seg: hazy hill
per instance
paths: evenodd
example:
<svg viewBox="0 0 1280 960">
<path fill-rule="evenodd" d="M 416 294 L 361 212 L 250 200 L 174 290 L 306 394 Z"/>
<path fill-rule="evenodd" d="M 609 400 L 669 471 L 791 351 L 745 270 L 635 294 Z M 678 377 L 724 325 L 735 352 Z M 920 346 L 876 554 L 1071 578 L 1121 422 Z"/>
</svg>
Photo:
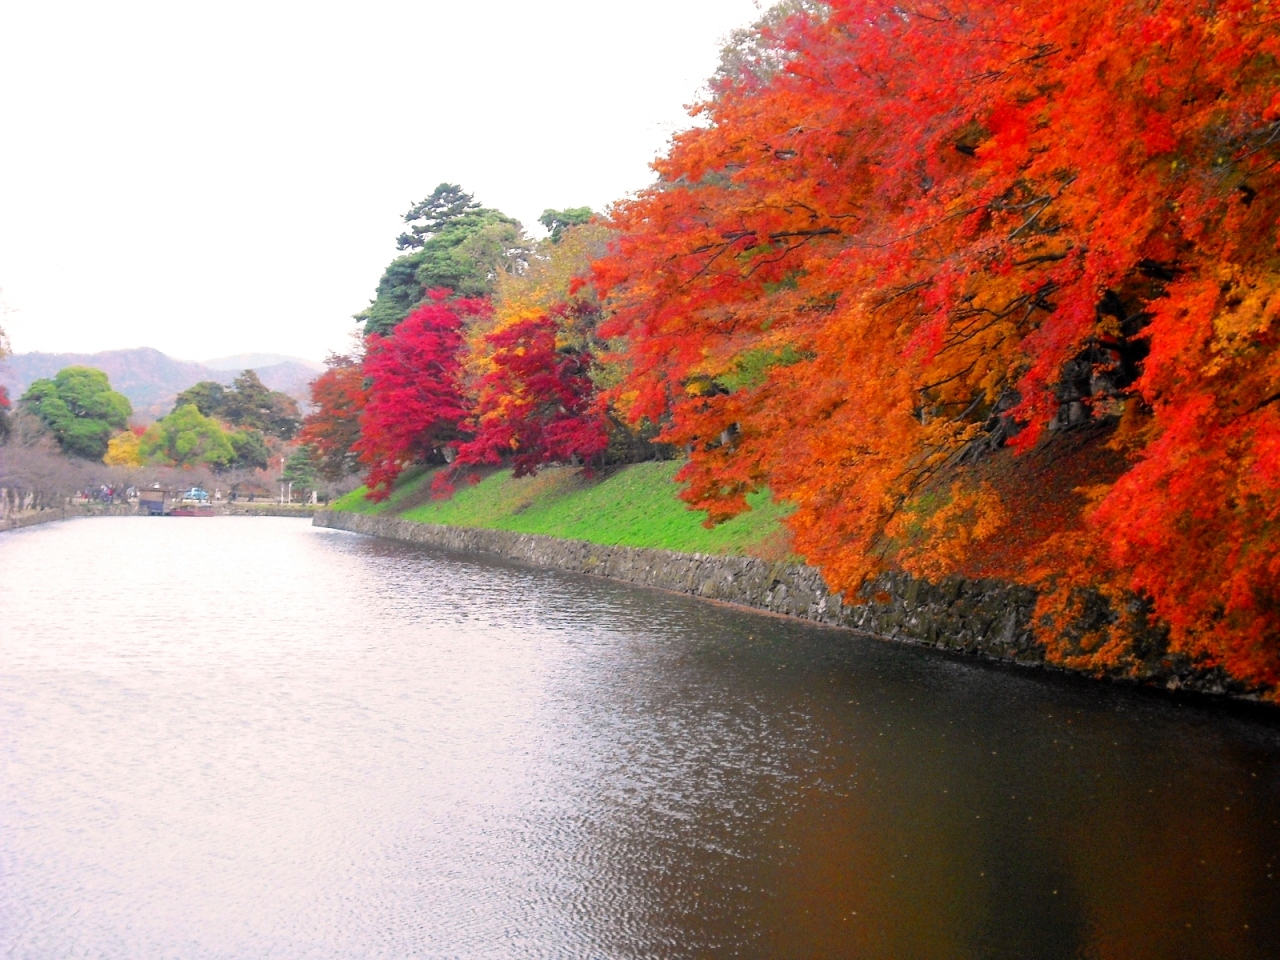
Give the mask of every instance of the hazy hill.
<svg viewBox="0 0 1280 960">
<path fill-rule="evenodd" d="M 316 375 L 324 370 L 322 365 L 298 357 L 267 353 L 248 353 L 200 361 L 205 366 L 213 369 L 238 372 L 247 369 L 254 369 L 260 373 L 266 368 L 290 364 L 299 366 L 312 370 Z"/>
<path fill-rule="evenodd" d="M 178 361 L 152 348 L 138 348 L 86 354 L 60 353 L 37 353 L 15 354 L 0 362 L 0 384 L 7 388 L 11 398 L 17 399 L 34 380 L 53 376 L 65 366 L 82 365 L 96 368 L 106 372 L 114 388 L 129 398 L 135 408 L 135 421 L 146 422 L 167 414 L 177 393 L 204 379 L 229 384 L 242 369 L 255 369 L 266 386 L 289 394 L 304 404 L 309 398 L 308 383 L 317 376 L 318 368 L 305 361 L 268 355 L 244 355 L 245 359 L 270 359 L 278 362 L 255 367 L 251 365 L 217 369 L 204 364 Z"/>
<path fill-rule="evenodd" d="M 309 404 L 310 396 L 309 385 L 325 368 L 305 361 L 289 360 L 271 365 L 242 367 L 214 371 L 227 378 L 224 382 L 229 382 L 244 369 L 254 369 L 264 384 L 271 389 L 286 393 L 298 400 L 305 412 Z M 217 377 L 210 377 L 207 379 L 220 379 Z"/>
</svg>

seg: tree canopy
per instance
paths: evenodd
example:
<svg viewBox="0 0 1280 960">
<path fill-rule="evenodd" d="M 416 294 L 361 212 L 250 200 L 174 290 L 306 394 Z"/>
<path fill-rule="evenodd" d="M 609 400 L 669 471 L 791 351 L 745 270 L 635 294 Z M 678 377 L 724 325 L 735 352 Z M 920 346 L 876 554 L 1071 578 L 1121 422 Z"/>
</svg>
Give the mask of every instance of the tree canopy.
<svg viewBox="0 0 1280 960">
<path fill-rule="evenodd" d="M 765 486 L 797 507 L 789 520 L 798 550 L 849 596 L 887 564 L 934 578 L 961 570 L 1000 536 L 1023 546 L 1003 551 L 1001 574 L 1037 584 L 1050 655 L 1089 669 L 1138 669 L 1121 624 L 1092 631 L 1077 646 L 1053 646 L 1084 590 L 1143 596 L 1171 630 L 1171 649 L 1251 684 L 1280 684 L 1280 258 L 1280 81 L 1276 2 L 1110 1 L 890 5 L 880 0 L 792 3 L 728 53 L 697 127 L 679 135 L 657 167 L 659 184 L 615 208 L 616 245 L 595 271 L 613 313 L 604 333 L 626 341 L 627 375 L 615 395 L 633 415 L 665 424 L 664 439 L 689 449 L 686 498 L 719 519 L 745 509 L 745 493 Z M 1108 433 L 1119 466 L 1077 483 L 1040 511 L 1036 485 L 1010 486 L 983 465 L 983 454 L 1006 443 L 1030 453 L 1051 434 L 1087 426 Z"/>
<path fill-rule="evenodd" d="M 233 431 L 227 435 L 235 456 L 230 466 L 240 469 L 267 469 L 269 464 L 270 450 L 261 432 L 250 428 Z"/>
<path fill-rule="evenodd" d="M 205 466 L 217 471 L 232 469 L 265 469 L 268 465 L 270 452 L 262 433 L 250 427 L 229 431 L 216 418 L 203 415 L 195 403 L 187 403 L 147 429 L 138 442 L 136 454 L 140 460 L 150 464 L 184 467 Z M 122 445 L 120 452 L 125 454 L 126 448 Z"/>
<path fill-rule="evenodd" d="M 172 409 L 175 411 L 189 404 L 194 404 L 203 416 L 217 416 L 221 413 L 226 401 L 225 397 L 226 389 L 223 384 L 213 381 L 202 381 L 177 394 Z"/>
<path fill-rule="evenodd" d="M 410 230 L 399 237 L 398 249 L 413 251 L 392 261 L 380 279 L 374 301 L 356 317 L 365 321 L 365 333 L 387 334 L 423 300 L 427 290 L 446 289 L 461 297 L 480 297 L 490 294 L 499 275 L 522 269 L 532 246 L 519 222 L 494 209 L 483 207 L 456 185 L 440 184 L 430 197 L 414 205 L 403 217 Z"/>
<path fill-rule="evenodd" d="M 388 335 L 369 334 L 364 357 L 332 356 L 326 370 L 312 385 L 313 411 L 307 418 L 299 439 L 313 448 L 311 459 L 325 478 L 341 479 L 359 462 L 369 468 L 368 484 L 375 498 L 385 497 L 402 469 L 412 463 L 450 461 L 455 467 L 436 476 L 441 490 L 470 465 L 505 463 L 525 475 L 553 462 L 589 465 L 649 458 L 654 454 L 643 431 L 629 429 L 602 400 L 598 381 L 617 382 L 616 358 L 601 356 L 604 345 L 595 334 L 601 318 L 600 303 L 588 281 L 592 259 L 605 252 L 610 230 L 582 207 L 562 219 L 560 241 L 547 238 L 534 246 L 524 270 L 499 274 L 490 298 L 459 298 L 450 289 L 437 289 Z"/>
<path fill-rule="evenodd" d="M 457 443 L 466 436 L 465 422 L 469 411 L 462 376 L 463 323 L 472 317 L 485 315 L 492 309 L 486 300 L 452 298 L 448 290 L 437 290 L 388 336 L 370 335 L 363 369 L 370 383 L 360 423 L 361 437 L 356 446 L 361 462 L 370 467 L 368 484 L 376 499 L 384 498 L 405 466 L 431 457 L 441 462 L 452 459 Z"/>
<path fill-rule="evenodd" d="M 482 206 L 459 186 L 454 184 L 440 183 L 429 197 L 413 205 L 403 218 L 410 230 L 397 239 L 398 250 L 421 249 L 430 239 L 483 210 Z"/>
<path fill-rule="evenodd" d="M 65 453 L 84 459 L 101 460 L 105 454 L 111 436 L 124 428 L 133 411 L 129 399 L 111 389 L 107 374 L 93 368 L 74 366 L 59 371 L 54 378 L 36 380 L 23 395 L 21 403 L 47 426 Z"/>
<path fill-rule="evenodd" d="M 291 483 L 301 491 L 314 489 L 317 475 L 313 449 L 305 444 L 297 447 L 286 461 L 280 478 L 285 482 Z"/>
<path fill-rule="evenodd" d="M 108 466 L 127 467 L 135 467 L 143 465 L 143 461 L 141 453 L 141 434 L 132 430 L 127 430 L 118 434 L 109 441 L 106 453 L 103 458 L 103 463 Z"/>
<path fill-rule="evenodd" d="M 747 495 L 765 489 L 788 504 L 792 547 L 853 603 L 888 569 L 921 577 L 994 576 L 1036 587 L 1036 623 L 1049 660 L 1079 668 L 1141 677 L 1147 656 L 1178 657 L 1280 697 L 1280 72 L 1280 0 L 1108 0 L 892 4 L 881 0 L 786 0 L 729 42 L 696 121 L 654 166 L 658 182 L 589 223 L 582 208 L 544 214 L 551 237 L 531 251 L 515 223 L 447 183 L 409 212 L 402 248 L 365 315 L 370 352 L 333 390 L 335 431 L 361 407 L 358 451 L 380 498 L 406 464 L 453 455 L 530 470 L 598 448 L 599 426 L 627 419 L 634 435 L 686 452 L 682 496 L 716 523 L 749 508 Z M 1148 617 L 1169 627 L 1156 655 L 1139 639 Z"/>
<path fill-rule="evenodd" d="M 594 214 L 590 207 L 579 207 L 560 210 L 546 209 L 539 218 L 539 222 L 549 231 L 549 238 L 554 243 L 559 243 L 562 238 L 566 228 L 581 225 L 589 222 Z"/>
<path fill-rule="evenodd" d="M 268 390 L 254 370 L 244 370 L 234 381 L 229 389 L 214 381 L 202 381 L 179 394 L 175 401 L 174 412 L 187 405 L 194 405 L 203 416 L 216 418 L 230 425 L 260 431 L 277 438 L 287 440 L 295 435 L 301 423 L 301 415 L 296 401 L 284 392 Z"/>
<path fill-rule="evenodd" d="M 233 382 L 232 388 L 223 394 L 223 403 L 217 415 L 231 425 L 261 431 L 271 436 L 286 440 L 291 439 L 296 433 L 301 423 L 301 415 L 296 401 L 284 392 L 270 390 L 263 384 L 255 371 L 246 369 Z"/>
<path fill-rule="evenodd" d="M 360 437 L 360 422 L 367 400 L 366 379 L 361 360 L 350 355 L 335 355 L 326 359 L 326 370 L 311 384 L 314 411 L 307 417 L 299 434 L 299 441 L 312 447 L 314 463 L 321 476 L 329 480 L 340 480 L 358 469 L 358 456 L 356 445 Z"/>
<path fill-rule="evenodd" d="M 201 413 L 195 404 L 191 403 L 183 406 L 150 426 L 141 439 L 139 453 L 146 462 L 159 465 L 186 466 L 206 465 L 217 470 L 229 468 L 237 456 L 235 450 L 218 421 Z"/>
<path fill-rule="evenodd" d="M 593 359 L 591 351 L 574 346 L 574 338 L 562 336 L 566 328 L 595 320 L 584 310 L 575 318 L 567 308 L 518 321 L 485 336 L 491 368 L 475 385 L 474 438 L 460 446 L 459 462 L 497 464 L 509 460 L 517 477 L 527 475 L 548 464 L 589 462 L 603 453 L 608 445 L 607 420 L 595 403 L 594 386 L 590 376 Z"/>
</svg>

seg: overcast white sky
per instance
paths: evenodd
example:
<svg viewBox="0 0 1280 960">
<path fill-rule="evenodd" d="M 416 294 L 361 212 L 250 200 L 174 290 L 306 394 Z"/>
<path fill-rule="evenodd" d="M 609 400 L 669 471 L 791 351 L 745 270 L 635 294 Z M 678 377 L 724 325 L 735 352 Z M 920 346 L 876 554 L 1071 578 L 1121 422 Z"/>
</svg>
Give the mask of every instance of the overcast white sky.
<svg viewBox="0 0 1280 960">
<path fill-rule="evenodd" d="M 265 350 L 318 359 L 342 345 L 394 250 L 403 212 L 443 181 L 460 183 L 482 201 L 533 225 L 544 208 L 587 205 L 597 209 L 649 182 L 648 164 L 687 119 L 684 109 L 714 69 L 725 34 L 757 18 L 754 0 L 528 0 L 524 2 L 354 2 L 339 6 L 281 2 L 47 3 L 40 0 L 0 0 L 0 287 L 11 313 L 3 321 L 15 351 L 78 351 L 151 345 L 183 360 Z"/>
</svg>

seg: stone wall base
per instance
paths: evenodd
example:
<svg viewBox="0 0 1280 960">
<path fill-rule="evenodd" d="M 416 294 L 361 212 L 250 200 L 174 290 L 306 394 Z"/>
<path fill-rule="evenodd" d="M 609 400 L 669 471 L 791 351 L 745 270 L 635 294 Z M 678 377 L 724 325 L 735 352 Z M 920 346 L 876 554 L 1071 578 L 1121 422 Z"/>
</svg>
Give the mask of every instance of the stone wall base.
<svg viewBox="0 0 1280 960">
<path fill-rule="evenodd" d="M 863 588 L 864 603 L 847 604 L 829 589 L 815 568 L 787 562 L 772 563 L 752 557 L 678 553 L 500 531 L 421 524 L 393 517 L 321 510 L 314 516 L 314 525 L 462 552 L 484 554 L 686 594 L 850 630 L 878 638 L 926 646 L 1028 666 L 1053 668 L 1031 628 L 1038 593 L 1032 588 L 994 580 L 968 580 L 954 576 L 935 584 L 899 573 L 889 573 Z M 1145 659 L 1129 663 L 1110 677 L 1149 685 L 1257 700 L 1257 694 L 1239 687 L 1217 670 L 1201 670 L 1181 658 L 1168 656 L 1163 631 L 1156 627 L 1144 641 Z"/>
<path fill-rule="evenodd" d="M 275 504 L 267 502 L 234 501 L 215 504 L 215 509 L 219 515 L 289 517 L 311 519 L 319 507 L 302 504 Z"/>
<path fill-rule="evenodd" d="M 20 529 L 45 523 L 84 517 L 113 516 L 129 516 L 138 513 L 135 505 L 87 505 L 79 506 L 69 505 L 63 507 L 14 513 L 0 519 L 0 531 Z"/>
</svg>

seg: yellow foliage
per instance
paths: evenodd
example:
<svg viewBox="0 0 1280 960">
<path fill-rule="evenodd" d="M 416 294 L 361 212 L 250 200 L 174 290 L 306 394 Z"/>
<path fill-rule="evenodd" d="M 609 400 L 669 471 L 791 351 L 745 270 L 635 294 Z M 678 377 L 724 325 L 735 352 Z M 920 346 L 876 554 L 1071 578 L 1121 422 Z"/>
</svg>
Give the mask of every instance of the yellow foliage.
<svg viewBox="0 0 1280 960">
<path fill-rule="evenodd" d="M 946 502 L 918 525 L 914 544 L 900 557 L 903 567 L 915 575 L 935 580 L 954 570 L 976 544 L 986 540 L 998 532 L 1008 520 L 1008 511 L 998 495 L 988 484 L 982 483 L 975 490 L 957 482 L 952 484 Z M 906 533 L 903 523 L 891 524 L 891 533 Z"/>
<path fill-rule="evenodd" d="M 1225 302 L 1213 318 L 1213 349 L 1219 356 L 1205 372 L 1211 375 L 1217 373 L 1233 358 L 1248 351 L 1256 350 L 1259 339 L 1267 334 L 1280 313 L 1280 276 L 1268 272 L 1249 276 L 1241 269 L 1231 266 L 1219 270 L 1220 290 L 1226 291 Z"/>
<path fill-rule="evenodd" d="M 490 357 L 483 338 L 517 322 L 537 317 L 569 299 L 573 280 L 588 277 L 592 261 L 603 254 L 610 234 L 609 228 L 600 223 L 591 222 L 565 229 L 558 244 L 547 239 L 540 242 L 525 271 L 519 274 L 503 274 L 498 276 L 492 318 L 475 324 L 468 329 L 467 372 L 473 379 L 482 376 L 490 369 Z"/>
<path fill-rule="evenodd" d="M 111 439 L 108 444 L 108 449 L 102 461 L 108 466 L 137 467 L 143 464 L 140 452 L 140 437 L 131 431 L 124 431 Z"/>
</svg>

